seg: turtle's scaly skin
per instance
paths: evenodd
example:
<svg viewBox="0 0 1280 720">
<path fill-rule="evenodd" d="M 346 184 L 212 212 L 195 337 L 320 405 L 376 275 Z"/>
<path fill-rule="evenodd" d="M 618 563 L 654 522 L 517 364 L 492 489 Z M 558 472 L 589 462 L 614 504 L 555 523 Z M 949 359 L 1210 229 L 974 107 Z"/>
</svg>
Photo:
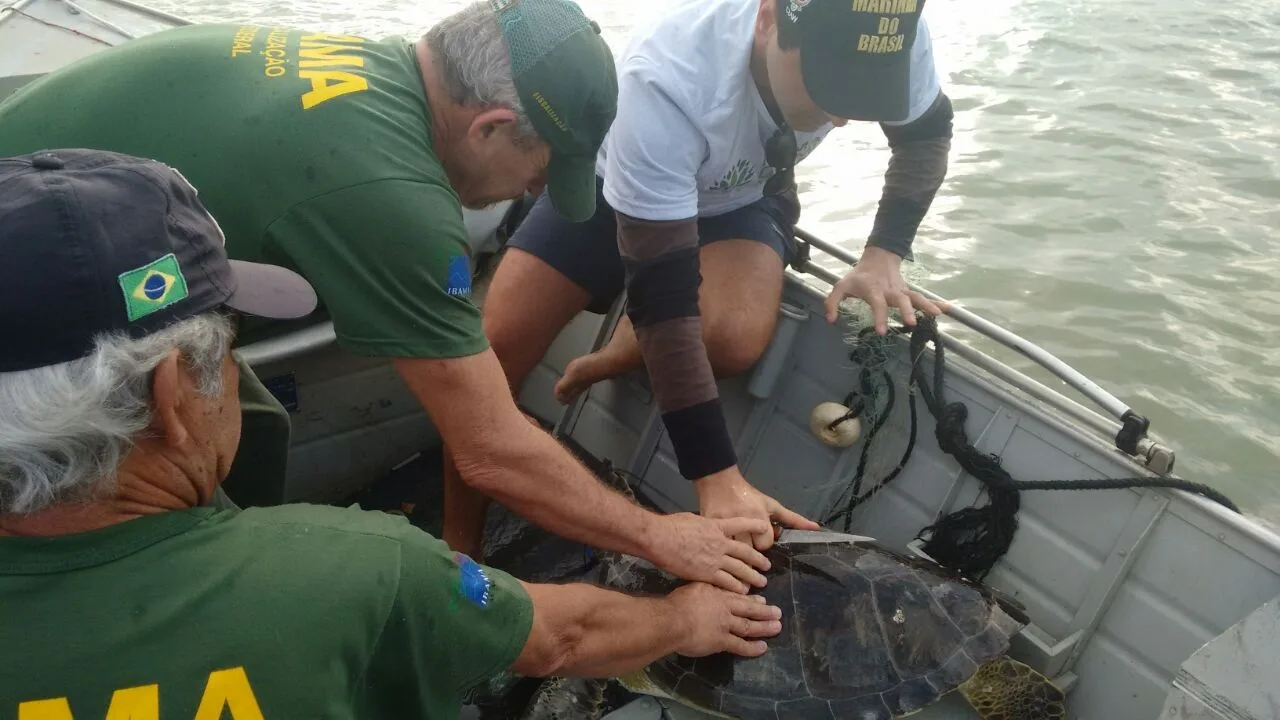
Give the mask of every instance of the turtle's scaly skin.
<svg viewBox="0 0 1280 720">
<path fill-rule="evenodd" d="M 593 678 L 554 678 L 547 681 L 531 700 L 529 708 L 523 716 L 524 720 L 580 720 L 599 717 L 601 705 L 604 699 L 605 681 Z"/>
<path fill-rule="evenodd" d="M 783 632 L 769 640 L 769 652 L 755 659 L 722 654 L 696 659 L 675 655 L 666 657 L 645 668 L 646 679 L 665 694 L 692 706 L 746 720 L 844 720 L 888 720 L 919 710 L 967 681 L 983 664 L 1004 654 L 1010 637 L 1021 628 L 1026 619 L 1012 617 L 986 588 L 957 578 L 938 566 L 868 543 L 777 543 L 768 553 L 773 566 L 763 596 L 783 610 Z M 639 558 L 609 558 L 605 561 L 605 583 L 620 589 L 662 594 L 680 583 Z"/>
<path fill-rule="evenodd" d="M 1020 720 L 1024 719 L 1043 720 L 1058 720 L 1066 718 L 1064 694 L 1046 677 L 1024 664 L 1004 656 L 983 665 L 973 677 L 960 686 L 959 690 L 984 720 Z"/>
</svg>

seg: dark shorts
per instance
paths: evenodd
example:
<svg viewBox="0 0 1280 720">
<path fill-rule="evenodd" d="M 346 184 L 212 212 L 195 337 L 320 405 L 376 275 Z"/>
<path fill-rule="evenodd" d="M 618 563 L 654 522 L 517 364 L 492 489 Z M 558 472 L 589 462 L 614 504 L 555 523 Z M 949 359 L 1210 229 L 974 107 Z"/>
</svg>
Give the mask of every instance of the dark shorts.
<svg viewBox="0 0 1280 720">
<path fill-rule="evenodd" d="M 605 200 L 602 191 L 603 181 L 597 176 L 597 211 L 585 223 L 573 223 L 561 217 L 554 209 L 545 193 L 538 198 L 507 244 L 533 254 L 588 291 L 592 298 L 586 310 L 600 314 L 606 313 L 624 288 L 624 271 L 617 244 L 617 227 L 614 212 Z M 698 218 L 699 246 L 727 239 L 745 239 L 762 243 L 773 249 L 786 265 L 793 260 L 796 250 L 794 230 L 800 212 L 795 194 L 764 198 L 744 207 L 716 216 Z"/>
</svg>

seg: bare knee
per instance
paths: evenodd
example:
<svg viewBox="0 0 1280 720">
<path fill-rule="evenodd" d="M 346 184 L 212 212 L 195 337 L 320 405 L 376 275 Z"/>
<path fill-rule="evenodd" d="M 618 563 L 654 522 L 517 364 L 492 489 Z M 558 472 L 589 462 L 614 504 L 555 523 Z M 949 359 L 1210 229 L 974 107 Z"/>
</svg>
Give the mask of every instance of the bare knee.
<svg viewBox="0 0 1280 720">
<path fill-rule="evenodd" d="M 517 388 L 538 360 L 522 336 L 527 334 L 521 330 L 522 324 L 518 304 L 512 305 L 494 304 L 486 303 L 483 318 L 483 330 L 511 385 Z"/>
<path fill-rule="evenodd" d="M 587 293 L 541 260 L 519 249 L 513 248 L 506 252 L 500 262 L 489 289 L 483 306 L 483 330 L 513 389 L 518 389 L 568 322 L 589 303 Z"/>
<path fill-rule="evenodd" d="M 779 256 L 766 245 L 751 240 L 723 240 L 702 248 L 703 283 L 700 289 L 700 306 L 702 310 L 704 340 L 713 370 L 718 377 L 733 377 L 748 372 L 760 358 L 771 339 L 776 322 L 783 281 L 782 265 Z"/>
<path fill-rule="evenodd" d="M 762 355 L 772 335 L 774 316 L 745 318 L 740 315 L 732 319 L 712 320 L 704 330 L 704 337 L 710 362 L 716 377 L 735 377 L 746 373 L 751 370 Z"/>
</svg>

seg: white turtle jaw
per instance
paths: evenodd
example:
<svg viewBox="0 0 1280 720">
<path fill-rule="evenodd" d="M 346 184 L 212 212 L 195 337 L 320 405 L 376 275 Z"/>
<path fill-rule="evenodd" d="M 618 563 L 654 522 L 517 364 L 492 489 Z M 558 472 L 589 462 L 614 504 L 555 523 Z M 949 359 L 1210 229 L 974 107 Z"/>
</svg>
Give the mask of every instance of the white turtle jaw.
<svg viewBox="0 0 1280 720">
<path fill-rule="evenodd" d="M 808 543 L 840 543 L 859 544 L 876 543 L 876 538 L 824 530 L 816 531 L 792 529 L 784 529 L 775 544 Z"/>
</svg>

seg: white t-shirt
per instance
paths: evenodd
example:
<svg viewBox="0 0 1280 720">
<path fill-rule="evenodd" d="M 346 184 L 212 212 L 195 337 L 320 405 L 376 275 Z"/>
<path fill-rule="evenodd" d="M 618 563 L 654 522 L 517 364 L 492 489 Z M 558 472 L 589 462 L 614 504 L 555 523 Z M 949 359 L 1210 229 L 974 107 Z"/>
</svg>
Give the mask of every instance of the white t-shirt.
<svg viewBox="0 0 1280 720">
<path fill-rule="evenodd" d="M 723 214 L 761 199 L 764 183 L 773 170 L 765 164 L 764 145 L 777 129 L 754 82 L 748 65 L 760 0 L 679 0 L 658 19 L 638 29 L 618 60 L 619 97 L 616 118 L 600 150 L 596 173 L 604 178 L 604 197 L 614 209 L 637 218 L 659 221 Z M 910 112 L 902 124 L 914 121 L 931 106 L 940 89 L 927 26 L 922 16 L 913 50 Z M 829 124 L 812 133 L 797 132 L 797 164 L 816 147 L 832 128 Z"/>
</svg>

